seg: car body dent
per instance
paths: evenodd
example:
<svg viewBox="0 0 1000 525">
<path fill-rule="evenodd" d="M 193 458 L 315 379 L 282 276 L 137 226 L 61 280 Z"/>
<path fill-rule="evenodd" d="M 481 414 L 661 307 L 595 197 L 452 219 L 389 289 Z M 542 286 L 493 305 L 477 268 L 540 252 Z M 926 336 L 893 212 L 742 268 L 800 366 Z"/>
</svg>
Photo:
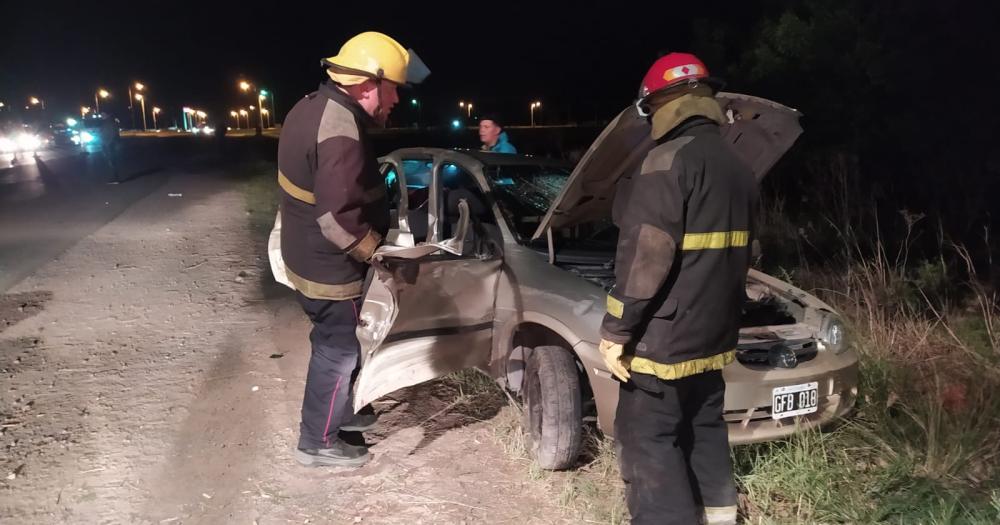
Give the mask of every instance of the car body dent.
<svg viewBox="0 0 1000 525">
<path fill-rule="evenodd" d="M 362 362 L 356 385 L 354 404 L 355 411 L 390 392 L 473 366 L 486 370 L 489 360 L 494 315 L 493 298 L 502 262 L 499 258 L 491 260 L 436 258 L 425 256 L 419 259 L 394 258 L 391 251 L 379 256 L 374 263 L 375 273 L 360 312 L 357 332 L 362 351 Z"/>
</svg>

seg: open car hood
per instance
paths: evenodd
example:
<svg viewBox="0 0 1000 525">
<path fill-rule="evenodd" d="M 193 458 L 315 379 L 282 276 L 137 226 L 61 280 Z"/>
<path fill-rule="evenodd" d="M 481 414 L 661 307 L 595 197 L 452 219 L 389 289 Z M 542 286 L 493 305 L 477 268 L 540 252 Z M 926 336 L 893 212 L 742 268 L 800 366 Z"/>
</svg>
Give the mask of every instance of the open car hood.
<svg viewBox="0 0 1000 525">
<path fill-rule="evenodd" d="M 548 228 L 560 228 L 603 218 L 610 215 L 617 182 L 624 174 L 636 172 L 648 152 L 657 145 L 650 137 L 650 126 L 645 117 L 641 117 L 634 106 L 629 106 L 606 127 L 594 142 L 575 168 L 533 235 L 533 240 L 541 237 Z M 717 96 L 728 121 L 721 128 L 722 137 L 732 145 L 737 153 L 751 168 L 759 182 L 771 168 L 790 148 L 802 131 L 798 121 L 802 114 L 796 110 L 762 98 L 732 93 L 720 92 Z"/>
</svg>

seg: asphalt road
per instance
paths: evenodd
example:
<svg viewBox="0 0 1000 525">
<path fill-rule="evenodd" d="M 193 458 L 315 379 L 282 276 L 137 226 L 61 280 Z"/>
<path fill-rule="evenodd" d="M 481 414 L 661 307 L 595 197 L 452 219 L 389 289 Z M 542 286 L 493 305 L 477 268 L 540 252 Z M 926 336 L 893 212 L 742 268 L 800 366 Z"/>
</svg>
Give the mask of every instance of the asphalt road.
<svg viewBox="0 0 1000 525">
<path fill-rule="evenodd" d="M 37 158 L 30 155 L 19 155 L 16 164 L 11 165 L 11 154 L 0 157 L 0 294 L 64 251 L 120 214 L 132 204 L 162 185 L 169 170 L 181 168 L 197 156 L 203 147 L 177 139 L 172 144 L 124 143 L 120 164 L 121 183 L 109 184 L 113 179 L 110 167 L 100 153 L 85 154 L 74 148 L 60 148 L 41 152 Z"/>
</svg>

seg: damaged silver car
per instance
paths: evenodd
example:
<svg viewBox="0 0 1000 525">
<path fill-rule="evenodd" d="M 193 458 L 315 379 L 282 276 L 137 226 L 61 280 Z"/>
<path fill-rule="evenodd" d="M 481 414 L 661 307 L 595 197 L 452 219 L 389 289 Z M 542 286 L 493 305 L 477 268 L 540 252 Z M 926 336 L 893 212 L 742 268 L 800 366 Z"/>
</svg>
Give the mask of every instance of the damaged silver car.
<svg viewBox="0 0 1000 525">
<path fill-rule="evenodd" d="M 480 368 L 522 401 L 532 454 L 542 468 L 571 468 L 580 453 L 584 423 L 594 420 L 604 433 L 612 434 L 619 385 L 606 369 L 597 349 L 607 290 L 613 285 L 616 232 L 609 216 L 618 178 L 637 171 L 646 153 L 655 145 L 649 137 L 649 124 L 630 106 L 608 125 L 574 169 L 558 161 L 528 156 L 430 148 L 398 149 L 380 160 L 392 204 L 393 228 L 374 259 L 375 272 L 360 315 L 359 337 L 364 355 L 354 397 L 357 409 L 393 391 L 470 367 Z M 727 385 L 725 415 L 732 444 L 781 438 L 799 430 L 831 422 L 853 408 L 857 392 L 857 356 L 848 346 L 844 328 L 835 310 L 814 296 L 762 272 L 750 270 L 736 361 L 723 370 Z M 761 179 L 802 133 L 797 111 L 763 99 L 730 93 L 718 94 L 728 119 L 721 132 Z"/>
</svg>

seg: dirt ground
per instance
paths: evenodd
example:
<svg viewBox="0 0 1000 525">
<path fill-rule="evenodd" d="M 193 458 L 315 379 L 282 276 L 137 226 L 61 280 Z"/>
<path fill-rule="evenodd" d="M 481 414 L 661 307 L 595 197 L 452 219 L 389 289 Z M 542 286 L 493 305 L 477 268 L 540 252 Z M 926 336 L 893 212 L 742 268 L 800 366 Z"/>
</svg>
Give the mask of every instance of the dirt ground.
<svg viewBox="0 0 1000 525">
<path fill-rule="evenodd" d="M 263 237 L 252 230 L 240 182 L 211 171 L 172 174 L 165 185 L 37 271 L 0 297 L 0 447 L 0 523 L 372 523 L 519 523 L 577 523 L 548 485 L 529 476 L 527 465 L 510 457 L 496 441 L 489 419 L 497 414 L 503 399 L 471 399 L 448 382 L 435 382 L 400 392 L 375 404 L 382 418 L 378 429 L 365 435 L 375 459 L 359 470 L 308 469 L 294 462 L 292 454 L 309 351 L 308 323 L 290 295 L 269 281 Z"/>
</svg>

